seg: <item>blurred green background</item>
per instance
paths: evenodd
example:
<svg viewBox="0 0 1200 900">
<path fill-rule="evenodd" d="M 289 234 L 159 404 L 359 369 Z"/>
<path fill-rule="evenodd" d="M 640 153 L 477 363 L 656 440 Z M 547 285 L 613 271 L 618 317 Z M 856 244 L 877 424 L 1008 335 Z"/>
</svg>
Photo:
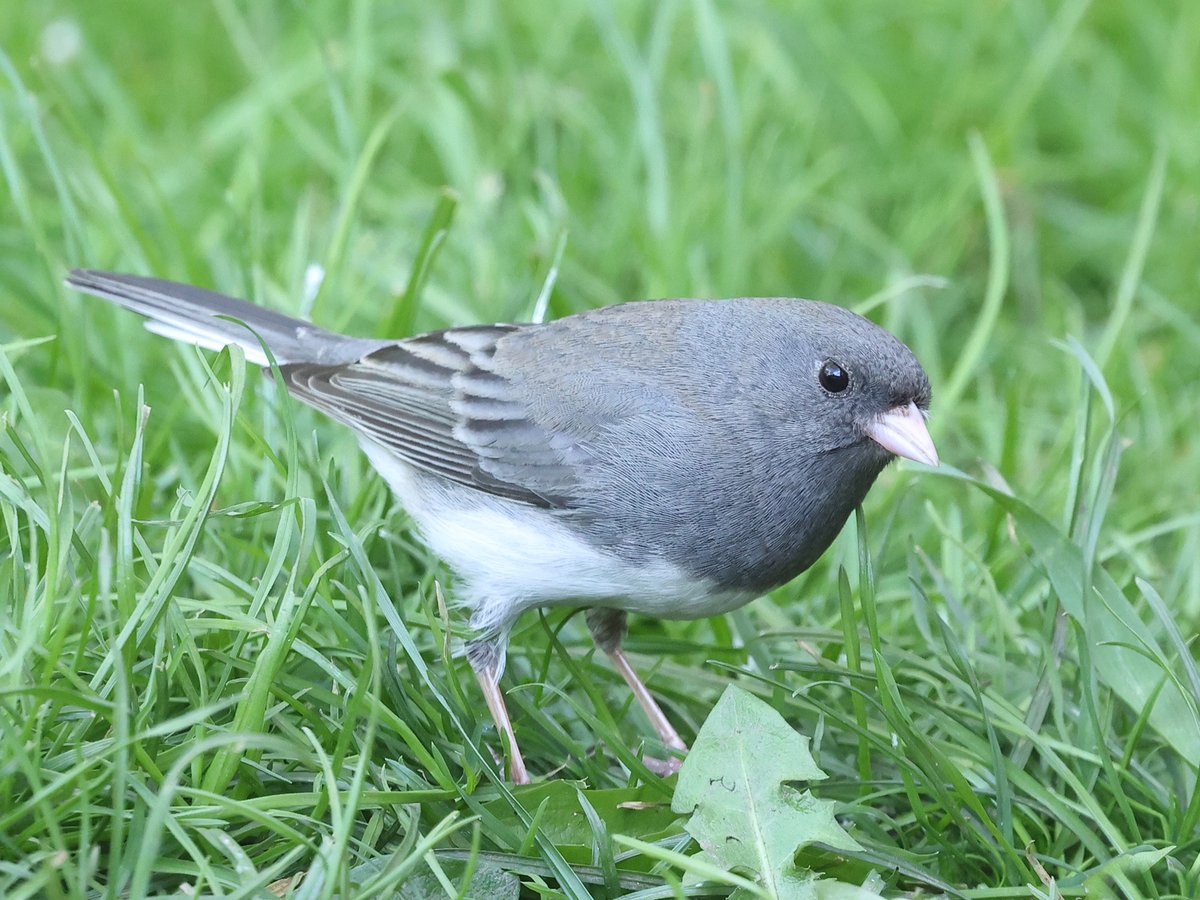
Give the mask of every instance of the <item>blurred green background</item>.
<svg viewBox="0 0 1200 900">
<path fill-rule="evenodd" d="M 298 409 L 299 458 L 291 456 L 278 400 L 252 376 L 239 412 L 221 427 L 224 390 L 196 353 L 144 333 L 135 318 L 63 289 L 64 270 L 81 264 L 191 281 L 365 335 L 529 318 L 546 290 L 550 317 L 632 298 L 790 294 L 861 308 L 912 346 L 934 381 L 932 429 L 944 462 L 1013 493 L 1053 523 L 1052 539 L 1035 539 L 1009 505 L 966 483 L 902 467 L 885 474 L 866 506 L 877 584 L 860 575 L 854 528 L 800 581 L 730 618 L 699 623 L 634 622 L 630 645 L 690 737 L 729 680 L 755 687 L 815 742 L 833 796 L 880 867 L 918 866 L 944 888 L 1004 887 L 1012 897 L 1043 881 L 1030 857 L 1072 889 L 1193 898 L 1200 887 L 1196 761 L 1177 751 L 1199 735 L 1195 637 L 1200 619 L 1200 4 L 1126 0 L 890 3 L 321 2 L 81 3 L 0 1 L 0 321 L 4 543 L 0 611 L 4 796 L 17 798 L 0 851 L 38 884 L 118 885 L 238 882 L 228 859 L 205 875 L 176 835 L 140 866 L 132 848 L 161 775 L 146 760 L 175 761 L 229 728 L 302 744 L 301 726 L 341 765 L 371 765 L 375 790 L 443 790 L 409 808 L 379 798 L 331 824 L 321 799 L 288 807 L 303 835 L 345 837 L 327 884 L 458 809 L 475 785 L 457 732 L 422 705 L 414 684 L 373 683 L 373 697 L 414 728 L 406 744 L 382 718 L 361 761 L 344 743 L 366 726 L 359 707 L 304 713 L 304 683 L 353 685 L 379 669 L 360 600 L 372 579 L 337 556 L 349 539 L 323 509 L 336 499 L 448 698 L 484 745 L 493 738 L 462 670 L 438 665 L 440 628 L 431 580 L 440 576 L 342 429 Z M 616 789 L 630 778 L 617 762 L 575 752 L 638 731 L 577 621 L 524 622 L 511 657 L 515 682 L 557 686 L 518 700 L 517 730 L 537 769 Z M 1173 740 L 1123 695 L 1085 616 L 1056 617 L 1091 604 L 1094 560 L 1157 644 L 1129 652 L 1155 658 L 1186 713 Z M 315 498 L 315 547 L 284 549 L 317 595 L 275 669 L 255 669 L 260 633 L 283 589 L 252 601 L 296 496 Z M 216 812 L 257 870 L 280 878 L 314 864 L 296 836 L 254 832 L 239 812 Z M 233 445 L 196 549 L 170 544 L 224 433 Z M 296 754 L 269 748 L 251 761 L 185 764 L 179 777 L 219 793 L 249 779 Z M 105 756 L 93 774 L 62 775 L 81 754 L 158 723 L 149 751 Z M 269 678 L 271 707 L 215 710 L 199 724 L 177 716 Z M 952 790 L 924 751 L 963 773 L 1000 824 L 986 829 Z M 174 559 L 186 564 L 168 613 L 151 615 L 136 599 Z M 854 590 L 873 589 L 878 616 L 846 622 L 837 584 L 843 565 Z M 1065 598 L 1044 552 L 1060 548 L 1085 568 L 1080 598 Z M 78 704 L 50 690 L 66 687 L 108 708 L 104 722 L 81 722 Z M 495 825 L 483 849 L 553 860 L 545 845 L 508 847 Z M 882 662 L 847 657 L 853 629 L 881 645 Z M 1102 869 L 1140 849 L 1169 848 L 1169 861 Z M 129 615 L 147 616 L 135 647 L 112 649 Z M 430 778 L 417 744 L 446 755 L 447 779 Z M 888 706 L 880 665 L 897 667 L 901 707 Z M 613 698 L 615 720 L 580 712 L 599 697 Z M 889 890 L 914 891 L 919 877 L 891 872 Z M 853 677 L 864 677 L 864 710 L 848 704 Z M 138 385 L 153 411 L 137 437 Z M 469 828 L 438 845 L 469 847 Z"/>
</svg>

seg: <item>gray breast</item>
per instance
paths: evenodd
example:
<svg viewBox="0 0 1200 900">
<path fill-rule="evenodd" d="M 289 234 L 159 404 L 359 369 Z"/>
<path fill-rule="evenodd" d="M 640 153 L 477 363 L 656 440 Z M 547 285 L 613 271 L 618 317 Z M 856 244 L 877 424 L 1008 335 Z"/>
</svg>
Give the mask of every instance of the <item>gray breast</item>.
<svg viewBox="0 0 1200 900">
<path fill-rule="evenodd" d="M 742 437 L 735 453 L 714 454 L 711 441 L 695 429 L 682 429 L 647 453 L 633 448 L 622 454 L 619 441 L 598 455 L 608 463 L 590 470 L 580 506 L 561 515 L 601 546 L 630 560 L 666 559 L 694 576 L 710 579 L 723 589 L 762 592 L 789 581 L 817 560 L 841 530 L 853 509 L 859 504 L 890 457 L 874 444 L 866 443 L 806 458 L 794 449 L 786 455 L 756 441 L 753 435 Z"/>
</svg>

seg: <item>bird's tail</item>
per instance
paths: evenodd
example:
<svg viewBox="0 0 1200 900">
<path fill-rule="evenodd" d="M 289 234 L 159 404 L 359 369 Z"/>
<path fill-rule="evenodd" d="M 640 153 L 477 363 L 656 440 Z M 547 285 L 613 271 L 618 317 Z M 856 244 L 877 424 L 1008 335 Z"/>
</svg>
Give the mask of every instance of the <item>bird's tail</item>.
<svg viewBox="0 0 1200 900">
<path fill-rule="evenodd" d="M 251 364 L 266 366 L 269 362 L 262 346 L 264 342 L 280 364 L 299 362 L 338 364 L 355 360 L 382 342 L 348 337 L 321 329 L 301 320 L 205 289 L 160 279 L 92 270 L 74 269 L 65 281 L 71 287 L 103 298 L 147 317 L 146 327 L 153 332 L 210 349 L 220 349 L 230 344 L 238 344 Z"/>
</svg>

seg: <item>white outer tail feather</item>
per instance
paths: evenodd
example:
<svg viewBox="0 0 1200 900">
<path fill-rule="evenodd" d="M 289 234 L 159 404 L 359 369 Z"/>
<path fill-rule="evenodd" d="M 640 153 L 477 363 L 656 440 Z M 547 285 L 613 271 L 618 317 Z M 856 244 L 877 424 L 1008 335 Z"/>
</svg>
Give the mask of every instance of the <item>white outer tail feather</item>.
<svg viewBox="0 0 1200 900">
<path fill-rule="evenodd" d="M 71 271 L 65 283 L 72 288 L 100 297 L 137 313 L 150 320 L 146 326 L 151 332 L 210 350 L 219 350 L 232 343 L 241 347 L 249 363 L 265 367 L 269 362 L 262 345 L 267 344 L 279 365 L 301 362 L 334 365 L 350 363 L 391 342 L 348 337 L 321 329 L 300 319 L 218 293 L 189 285 L 152 278 L 100 271 L 75 269 Z"/>
<path fill-rule="evenodd" d="M 184 343 L 191 344 L 206 350 L 220 351 L 233 342 L 241 348 L 248 363 L 258 366 L 265 367 L 269 365 L 269 361 L 260 344 L 251 332 L 247 329 L 247 340 L 233 340 L 232 336 L 207 333 L 198 328 L 181 326 L 161 320 L 149 319 L 144 324 L 146 331 Z M 286 360 L 276 360 L 281 364 Z"/>
</svg>

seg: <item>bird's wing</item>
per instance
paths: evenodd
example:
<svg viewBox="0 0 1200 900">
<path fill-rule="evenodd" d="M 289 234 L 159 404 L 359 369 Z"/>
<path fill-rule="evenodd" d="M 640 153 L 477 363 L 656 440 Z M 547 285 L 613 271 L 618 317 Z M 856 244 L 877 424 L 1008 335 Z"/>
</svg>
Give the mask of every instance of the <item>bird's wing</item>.
<svg viewBox="0 0 1200 900">
<path fill-rule="evenodd" d="M 391 450 L 409 465 L 477 490 L 544 508 L 570 507 L 575 480 L 574 465 L 585 451 L 531 420 L 511 381 L 497 372 L 493 361 L 498 342 L 507 335 L 532 326 L 496 325 L 453 329 L 402 340 L 343 365 L 295 364 L 280 367 L 289 389 L 295 396 Z"/>
</svg>

